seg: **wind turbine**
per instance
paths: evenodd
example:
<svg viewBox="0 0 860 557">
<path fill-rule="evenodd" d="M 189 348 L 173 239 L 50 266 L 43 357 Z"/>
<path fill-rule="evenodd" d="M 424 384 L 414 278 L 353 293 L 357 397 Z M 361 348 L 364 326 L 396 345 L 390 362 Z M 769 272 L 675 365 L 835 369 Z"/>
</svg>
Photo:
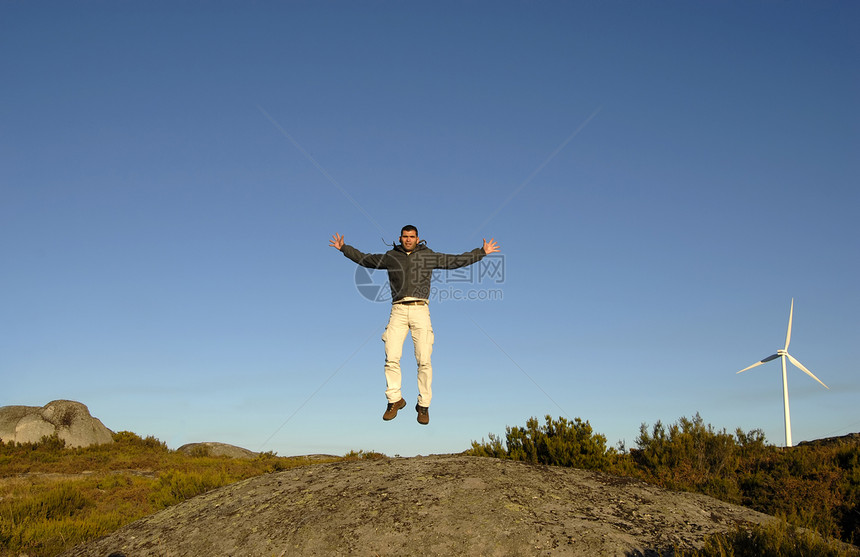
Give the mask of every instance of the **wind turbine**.
<svg viewBox="0 0 860 557">
<path fill-rule="evenodd" d="M 829 390 L 829 388 L 796 359 L 788 353 L 789 342 L 790 344 L 793 310 L 793 298 L 792 298 L 789 318 L 788 327 L 784 349 L 777 350 L 777 353 L 767 357 L 737 372 L 738 374 L 773 360 L 777 358 L 781 358 L 782 368 L 782 378 L 784 402 L 785 430 L 785 442 L 787 448 L 792 446 L 789 404 L 786 370 L 786 357 L 794 365 Z"/>
</svg>

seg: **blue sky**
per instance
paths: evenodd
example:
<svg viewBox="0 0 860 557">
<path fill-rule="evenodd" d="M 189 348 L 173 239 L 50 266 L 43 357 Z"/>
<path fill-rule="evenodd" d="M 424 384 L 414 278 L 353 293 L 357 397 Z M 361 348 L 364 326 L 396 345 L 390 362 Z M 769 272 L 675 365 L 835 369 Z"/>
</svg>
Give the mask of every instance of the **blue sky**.
<svg viewBox="0 0 860 557">
<path fill-rule="evenodd" d="M 184 2 L 2 2 L 0 6 L 0 302 L 0 405 L 41 405 L 58 398 L 80 400 L 110 428 L 157 436 L 174 448 L 187 442 L 218 441 L 285 455 L 373 450 L 400 456 L 463 451 L 474 441 L 546 414 L 586 420 L 610 442 L 633 446 L 641 423 L 669 422 L 698 413 L 717 429 L 762 429 L 771 443 L 783 445 L 781 374 L 778 361 L 737 376 L 735 372 L 783 347 L 791 298 L 796 299 L 790 352 L 832 389 L 827 390 L 789 366 L 793 441 L 859 432 L 860 244 L 856 213 L 860 210 L 859 7 L 854 2 Z M 493 236 L 501 245 L 503 267 L 478 267 L 471 281 L 439 273 L 437 291 L 492 299 L 433 300 L 434 392 L 430 427 L 418 426 L 412 407 L 417 396 L 410 339 L 404 347 L 404 396 L 411 405 L 386 424 L 381 333 L 389 315 L 386 303 L 368 301 L 356 287 L 356 266 L 327 244 L 335 231 L 364 252 L 382 252 L 405 224 L 415 224 L 432 250 L 466 252 Z"/>
</svg>

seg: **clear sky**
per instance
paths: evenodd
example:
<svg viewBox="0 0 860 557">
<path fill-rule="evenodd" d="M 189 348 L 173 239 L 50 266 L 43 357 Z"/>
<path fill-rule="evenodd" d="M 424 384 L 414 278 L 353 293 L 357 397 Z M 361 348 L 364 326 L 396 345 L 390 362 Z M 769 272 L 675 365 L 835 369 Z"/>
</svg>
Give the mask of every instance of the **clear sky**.
<svg viewBox="0 0 860 557">
<path fill-rule="evenodd" d="M 791 299 L 795 298 L 791 353 L 830 387 L 829 392 L 794 367 L 788 369 L 794 442 L 860 431 L 860 224 L 860 39 L 860 3 L 846 2 L 2 2 L 0 16 L 0 405 L 40 406 L 59 398 L 83 401 L 109 428 L 156 436 L 173 448 L 189 442 L 216 441 L 287 455 L 373 450 L 393 456 L 456 452 L 533 416 L 580 417 L 609 440 L 633 446 L 641 423 L 670 422 L 697 413 L 718 429 L 762 429 L 771 443 L 784 444 L 781 374 L 778 360 L 737 376 L 735 372 L 783 347 Z M 383 252 L 405 224 L 415 224 L 431 249 L 448 253 L 469 251 L 491 237 L 500 242 L 502 256 L 465 273 L 438 273 L 431 311 L 434 327 L 434 395 L 428 428 L 415 423 L 415 364 L 408 338 L 403 357 L 405 408 L 393 423 L 380 420 L 385 409 L 382 335 L 389 303 L 367 300 L 368 287 L 384 285 L 384 274 L 363 275 L 327 242 L 336 231 L 362 252 Z"/>
</svg>

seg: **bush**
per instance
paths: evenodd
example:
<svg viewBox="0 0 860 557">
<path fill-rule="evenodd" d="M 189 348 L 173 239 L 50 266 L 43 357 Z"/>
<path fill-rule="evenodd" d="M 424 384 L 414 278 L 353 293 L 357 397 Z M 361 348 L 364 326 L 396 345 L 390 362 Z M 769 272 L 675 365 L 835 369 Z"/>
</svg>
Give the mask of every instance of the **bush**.
<svg viewBox="0 0 860 557">
<path fill-rule="evenodd" d="M 189 456 L 196 458 L 203 458 L 212 456 L 210 448 L 206 446 L 202 445 L 198 445 L 191 448 L 192 449 L 188 452 Z"/>
<path fill-rule="evenodd" d="M 228 477 L 223 470 L 206 470 L 198 472 L 182 472 L 173 470 L 160 474 L 158 486 L 149 498 L 157 509 L 163 509 L 215 488 L 229 484 L 236 480 Z"/>
<path fill-rule="evenodd" d="M 542 427 L 534 417 L 529 420 L 525 428 L 507 427 L 505 441 L 490 433 L 488 442 L 472 442 L 472 448 L 463 454 L 520 460 L 538 463 L 597 469 L 618 475 L 634 477 L 671 489 L 697 492 L 775 516 L 783 516 L 793 525 L 814 530 L 822 535 L 853 543 L 860 540 L 860 447 L 804 445 L 790 448 L 779 448 L 768 444 L 761 430 L 745 432 L 739 429 L 733 435 L 706 424 L 697 413 L 693 418 L 682 417 L 677 423 L 666 426 L 659 421 L 651 428 L 642 423 L 635 447 L 625 454 L 622 444 L 619 452 L 605 449 L 605 436 L 593 433 L 588 422 L 547 419 Z"/>
<path fill-rule="evenodd" d="M 4 499 L 0 504 L 0 547 L 35 549 L 53 554 L 52 550 L 62 548 L 56 544 L 62 543 L 62 533 L 58 534 L 57 525 L 77 521 L 87 508 L 91 507 L 93 503 L 86 497 L 71 483 L 62 483 L 35 494 L 31 497 L 18 499 Z"/>
<path fill-rule="evenodd" d="M 490 443 L 479 444 L 473 441 L 472 450 L 465 453 L 474 456 L 489 456 L 544 464 L 591 469 L 605 469 L 609 466 L 611 457 L 616 453 L 613 449 L 607 449 L 605 436 L 594 433 L 589 423 L 577 418 L 571 422 L 562 417 L 555 421 L 548 414 L 542 427 L 534 416 L 528 420 L 525 428 L 513 427 L 506 427 L 506 448 L 503 447 L 500 439 L 490 434 Z"/>
<path fill-rule="evenodd" d="M 373 451 L 356 450 L 352 450 L 346 454 L 342 458 L 347 461 L 358 460 L 381 460 L 387 458 L 385 454 Z"/>
<path fill-rule="evenodd" d="M 8 517 L 9 524 L 14 527 L 28 521 L 49 520 L 55 520 L 73 516 L 91 503 L 70 483 L 63 483 L 31 499 L 21 500 L 4 500 L 0 506 L 0 514 L 3 518 L 4 524 Z"/>
<path fill-rule="evenodd" d="M 649 433 L 646 423 L 640 426 L 640 433 L 636 440 L 637 449 L 630 452 L 634 462 L 642 469 L 672 489 L 692 489 L 730 502 L 741 503 L 741 494 L 734 479 L 740 462 L 741 445 L 724 429 L 716 432 L 711 425 L 706 425 L 698 412 L 692 420 L 682 416 L 679 422 L 666 428 L 659 420 Z M 759 431 L 747 435 L 739 431 L 739 438 L 755 443 L 764 437 Z"/>
<path fill-rule="evenodd" d="M 464 454 L 473 456 L 497 458 L 508 458 L 508 454 L 500 438 L 492 433 L 489 433 L 489 443 L 483 441 L 479 443 L 476 441 L 472 441 L 472 446 L 471 450 L 467 450 Z"/>
<path fill-rule="evenodd" d="M 811 556 L 822 557 L 857 557 L 858 551 L 833 540 L 826 540 L 813 532 L 801 530 L 782 520 L 763 525 L 757 525 L 748 529 L 740 527 L 726 534 L 716 534 L 706 537 L 704 549 L 684 554 L 690 557 L 807 557 Z"/>
<path fill-rule="evenodd" d="M 152 436 L 147 436 L 145 439 L 132 432 L 124 431 L 113 434 L 113 442 L 130 447 L 136 447 L 141 449 L 154 450 L 160 452 L 168 452 L 167 444 Z"/>
<path fill-rule="evenodd" d="M 667 429 L 658 421 L 650 432 L 645 424 L 641 425 L 637 446 L 630 454 L 640 477 L 668 488 L 694 491 L 748 507 L 767 514 L 783 516 L 794 525 L 813 529 L 825 536 L 837 537 L 850 543 L 858 538 L 860 490 L 860 450 L 856 447 L 836 447 L 805 445 L 785 449 L 765 444 L 764 434 L 757 430 L 747 433 L 738 430 L 734 437 L 705 425 L 698 414 L 692 419 L 682 418 Z"/>
</svg>

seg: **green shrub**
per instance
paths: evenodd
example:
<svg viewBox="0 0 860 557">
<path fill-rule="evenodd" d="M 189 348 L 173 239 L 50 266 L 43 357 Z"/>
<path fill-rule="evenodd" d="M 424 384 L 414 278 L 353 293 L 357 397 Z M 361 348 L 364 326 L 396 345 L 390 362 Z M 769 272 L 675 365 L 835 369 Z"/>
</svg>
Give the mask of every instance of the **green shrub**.
<svg viewBox="0 0 860 557">
<path fill-rule="evenodd" d="M 745 432 L 739 429 L 733 435 L 706 424 L 698 413 L 693 418 L 682 417 L 678 422 L 667 426 L 658 421 L 652 428 L 642 423 L 635 448 L 626 453 L 621 443 L 618 452 L 605 449 L 605 437 L 593 433 L 588 422 L 546 419 L 546 425 L 539 425 L 537 418 L 531 418 L 524 428 L 507 426 L 505 440 L 490 433 L 488 442 L 472 442 L 472 448 L 463 454 L 521 460 L 538 463 L 597 469 L 618 475 L 634 477 L 671 489 L 698 492 L 775 516 L 784 516 L 791 524 L 851 543 L 860 540 L 860 446 L 804 446 L 780 448 L 768 444 L 761 430 Z"/>
<path fill-rule="evenodd" d="M 202 445 L 198 445 L 193 447 L 192 447 L 188 454 L 192 457 L 199 458 L 204 457 L 208 457 L 212 456 L 210 448 L 206 446 Z"/>
<path fill-rule="evenodd" d="M 22 500 L 5 500 L 0 503 L 0 515 L 5 523 L 7 517 L 13 527 L 32 520 L 54 520 L 73 516 L 86 507 L 90 502 L 71 483 L 61 483 L 53 488 L 40 494 L 33 498 Z"/>
<path fill-rule="evenodd" d="M 605 436 L 594 433 L 589 423 L 577 418 L 572 422 L 562 417 L 555 421 L 547 414 L 544 425 L 540 425 L 537 418 L 533 417 L 528 420 L 525 428 L 513 427 L 506 427 L 506 448 L 503 447 L 500 439 L 489 433 L 490 443 L 479 444 L 473 441 L 471 450 L 466 453 L 475 456 L 489 456 L 544 464 L 591 469 L 606 469 L 610 463 L 610 459 L 616 452 L 612 449 L 607 449 Z"/>
<path fill-rule="evenodd" d="M 222 470 L 207 470 L 192 472 L 185 472 L 170 470 L 159 475 L 159 482 L 150 499 L 157 509 L 165 508 L 215 488 L 229 484 L 236 480 L 231 478 Z"/>
<path fill-rule="evenodd" d="M 489 433 L 489 443 L 483 441 L 483 438 L 480 444 L 476 441 L 472 441 L 472 446 L 471 450 L 467 450 L 465 454 L 473 456 L 499 458 L 503 459 L 508 458 L 508 454 L 500 438 L 492 433 Z"/>
<path fill-rule="evenodd" d="M 387 458 L 385 454 L 373 451 L 368 451 L 360 450 L 358 451 L 352 450 L 346 454 L 342 458 L 345 460 L 379 460 Z"/>
<path fill-rule="evenodd" d="M 61 531 L 58 535 L 56 525 L 77 521 L 87 508 L 92 506 L 93 502 L 86 497 L 71 483 L 61 483 L 27 498 L 15 499 L 5 499 L 0 502 L 0 547 L 28 549 L 46 553 L 64 538 Z"/>
<path fill-rule="evenodd" d="M 707 537 L 702 550 L 685 553 L 690 557 L 857 557 L 860 553 L 855 549 L 833 540 L 827 540 L 809 530 L 801 530 L 780 519 L 765 525 L 756 525 L 750 528 L 738 527 L 726 534 L 715 534 Z"/>
<path fill-rule="evenodd" d="M 0 463 L 7 464 L 11 464 L 22 459 L 44 463 L 56 461 L 66 454 L 65 441 L 59 438 L 56 432 L 50 436 L 44 436 L 37 442 L 18 443 L 11 441 L 6 443 L 0 442 Z"/>
<path fill-rule="evenodd" d="M 858 447 L 843 448 L 807 445 L 788 448 L 780 448 L 766 444 L 764 434 L 757 430 L 748 433 L 738 430 L 733 437 L 723 431 L 716 431 L 697 414 L 693 419 L 683 418 L 667 428 L 658 421 L 649 432 L 645 423 L 641 426 L 636 448 L 629 453 L 639 477 L 669 488 L 694 491 L 746 506 L 767 514 L 784 516 L 794 525 L 813 529 L 825 536 L 837 537 L 848 542 L 858 539 L 860 484 Z"/>
<path fill-rule="evenodd" d="M 733 476 L 737 468 L 739 460 L 738 445 L 733 437 L 724 430 L 716 431 L 709 425 L 705 426 L 704 421 L 698 413 L 692 420 L 682 416 L 678 423 L 665 428 L 660 421 L 655 424 L 650 435 L 645 424 L 641 424 L 639 436 L 636 440 L 638 450 L 631 452 L 638 465 L 669 481 L 671 477 L 677 481 L 679 486 L 689 484 L 701 487 L 712 484 L 724 490 L 725 484 L 717 480 Z"/>
<path fill-rule="evenodd" d="M 147 436 L 145 439 L 132 432 L 124 431 L 113 434 L 113 439 L 115 443 L 123 445 L 126 447 L 134 447 L 142 449 L 164 452 L 168 451 L 167 445 L 153 436 Z"/>
</svg>

